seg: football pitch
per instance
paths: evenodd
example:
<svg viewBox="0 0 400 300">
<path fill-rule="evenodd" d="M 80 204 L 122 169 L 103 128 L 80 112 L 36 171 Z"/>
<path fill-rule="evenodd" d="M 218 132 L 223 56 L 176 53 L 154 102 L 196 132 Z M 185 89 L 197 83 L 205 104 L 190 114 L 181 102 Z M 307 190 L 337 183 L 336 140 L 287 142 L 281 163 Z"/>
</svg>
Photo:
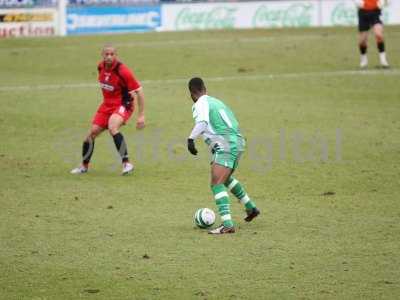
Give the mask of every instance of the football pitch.
<svg viewBox="0 0 400 300">
<path fill-rule="evenodd" d="M 377 299 L 400 299 L 400 27 L 386 27 L 387 53 L 391 70 L 377 69 L 378 57 L 374 41 L 370 36 L 369 69 L 360 72 L 355 28 L 260 30 L 136 34 L 61 38 L 0 40 L 0 299 Z M 236 175 L 263 213 L 249 225 L 243 221 L 244 210 L 232 196 L 231 210 L 238 231 L 233 235 L 211 236 L 193 225 L 193 214 L 198 208 L 207 207 L 217 211 L 209 187 L 209 155 L 206 146 L 198 141 L 199 156 L 193 157 L 186 151 L 186 139 L 193 125 L 187 82 L 193 76 L 203 76 L 210 95 L 221 99 L 233 109 L 247 139 L 247 149 Z M 69 171 L 79 164 L 82 140 L 89 128 L 91 119 L 101 99 L 96 66 L 100 58 L 100 50 L 106 42 L 117 46 L 120 59 L 132 68 L 143 85 L 146 98 L 146 129 L 136 131 L 134 117 L 123 130 L 136 170 L 129 176 L 120 176 L 121 166 L 111 138 L 107 132 L 97 139 L 90 172 L 81 176 L 70 175 Z"/>
</svg>

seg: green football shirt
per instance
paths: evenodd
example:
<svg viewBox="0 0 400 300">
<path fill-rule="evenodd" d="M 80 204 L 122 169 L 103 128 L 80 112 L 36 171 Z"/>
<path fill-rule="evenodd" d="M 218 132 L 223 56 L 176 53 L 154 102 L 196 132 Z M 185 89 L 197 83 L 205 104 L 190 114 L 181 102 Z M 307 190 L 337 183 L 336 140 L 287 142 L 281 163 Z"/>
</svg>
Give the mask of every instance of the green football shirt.
<svg viewBox="0 0 400 300">
<path fill-rule="evenodd" d="M 195 123 L 202 122 L 206 122 L 207 124 L 206 130 L 202 134 L 203 138 L 210 147 L 213 152 L 222 152 L 236 154 L 239 152 L 243 152 L 245 144 L 244 139 L 240 132 L 239 124 L 232 110 L 221 101 L 213 97 L 206 95 L 202 95 L 194 104 L 192 108 L 193 116 Z"/>
</svg>

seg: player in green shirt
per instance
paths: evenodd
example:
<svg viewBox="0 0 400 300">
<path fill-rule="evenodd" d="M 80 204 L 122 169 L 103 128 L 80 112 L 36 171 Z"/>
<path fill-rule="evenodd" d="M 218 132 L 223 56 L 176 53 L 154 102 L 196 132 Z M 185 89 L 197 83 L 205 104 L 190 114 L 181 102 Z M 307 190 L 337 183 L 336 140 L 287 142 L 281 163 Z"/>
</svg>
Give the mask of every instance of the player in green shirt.
<svg viewBox="0 0 400 300">
<path fill-rule="evenodd" d="M 250 222 L 261 213 L 250 198 L 238 180 L 231 176 L 237 167 L 241 155 L 244 151 L 245 143 L 244 137 L 240 134 L 239 124 L 232 111 L 221 101 L 208 95 L 203 79 L 195 77 L 190 80 L 188 85 L 191 96 L 194 103 L 192 109 L 195 125 L 187 141 L 188 150 L 192 155 L 197 155 L 197 150 L 194 141 L 201 135 L 212 153 L 211 172 L 211 188 L 222 221 L 222 225 L 210 231 L 209 234 L 216 234 L 235 233 L 235 228 L 231 217 L 229 196 L 227 190 L 231 191 L 245 207 L 247 216 L 245 217 L 245 221 Z"/>
</svg>

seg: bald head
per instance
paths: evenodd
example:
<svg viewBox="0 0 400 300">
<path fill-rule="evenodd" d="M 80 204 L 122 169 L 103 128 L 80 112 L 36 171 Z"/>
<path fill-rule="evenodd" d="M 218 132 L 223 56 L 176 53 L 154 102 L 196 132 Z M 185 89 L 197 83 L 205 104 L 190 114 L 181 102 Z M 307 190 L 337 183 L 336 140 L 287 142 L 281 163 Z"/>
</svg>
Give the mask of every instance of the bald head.
<svg viewBox="0 0 400 300">
<path fill-rule="evenodd" d="M 109 44 L 105 44 L 102 50 L 101 56 L 102 55 L 104 62 L 106 65 L 107 66 L 111 66 L 113 63 L 117 58 L 117 52 L 116 48 L 113 45 Z"/>
<path fill-rule="evenodd" d="M 112 44 L 111 43 L 108 43 L 104 44 L 104 45 L 102 49 L 102 51 L 104 51 L 108 49 L 112 49 L 112 50 L 116 51 L 116 47 Z"/>
</svg>

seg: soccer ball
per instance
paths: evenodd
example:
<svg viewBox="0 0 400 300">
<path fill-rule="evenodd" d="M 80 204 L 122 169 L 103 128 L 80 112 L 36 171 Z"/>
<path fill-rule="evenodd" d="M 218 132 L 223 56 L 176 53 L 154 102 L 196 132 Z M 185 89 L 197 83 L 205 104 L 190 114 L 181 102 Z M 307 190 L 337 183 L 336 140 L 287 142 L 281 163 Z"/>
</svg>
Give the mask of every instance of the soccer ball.
<svg viewBox="0 0 400 300">
<path fill-rule="evenodd" d="M 208 208 L 199 208 L 194 215 L 194 223 L 200 228 L 207 228 L 211 226 L 215 223 L 215 219 L 216 219 L 214 211 Z"/>
</svg>

